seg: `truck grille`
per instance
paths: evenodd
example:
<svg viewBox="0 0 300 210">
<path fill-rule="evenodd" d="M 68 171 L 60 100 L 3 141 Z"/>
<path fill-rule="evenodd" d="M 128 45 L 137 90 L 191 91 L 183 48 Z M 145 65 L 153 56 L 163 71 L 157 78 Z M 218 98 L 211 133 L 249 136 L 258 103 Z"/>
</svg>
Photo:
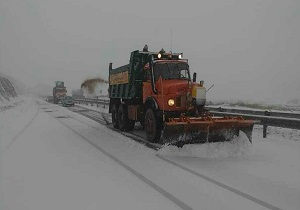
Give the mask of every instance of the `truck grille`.
<svg viewBox="0 0 300 210">
<path fill-rule="evenodd" d="M 176 107 L 181 107 L 182 105 L 182 103 L 181 96 L 177 96 L 176 99 Z"/>
<path fill-rule="evenodd" d="M 176 107 L 182 107 L 186 106 L 186 102 L 187 100 L 186 95 L 180 95 L 182 96 L 177 96 L 176 99 L 175 103 Z"/>
</svg>

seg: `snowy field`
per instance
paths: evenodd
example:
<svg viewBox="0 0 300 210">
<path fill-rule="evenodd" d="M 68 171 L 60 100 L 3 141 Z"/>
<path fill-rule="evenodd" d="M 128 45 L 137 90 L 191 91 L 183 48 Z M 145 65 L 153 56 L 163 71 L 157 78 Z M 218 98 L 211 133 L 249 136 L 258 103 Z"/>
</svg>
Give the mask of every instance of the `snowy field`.
<svg viewBox="0 0 300 210">
<path fill-rule="evenodd" d="M 253 137 L 253 145 L 249 143 L 243 135 L 231 142 L 199 145 L 186 145 L 182 148 L 167 146 L 157 151 L 148 148 L 92 120 L 71 111 L 66 108 L 31 98 L 22 98 L 20 102 L 0 112 L 0 209 L 23 209 L 37 210 L 44 209 L 144 209 L 296 209 L 300 209 L 300 134 L 298 130 L 274 128 L 268 128 L 268 138 L 263 140 L 261 126 L 255 126 Z M 107 112 L 107 108 L 86 106 L 91 109 Z"/>
</svg>

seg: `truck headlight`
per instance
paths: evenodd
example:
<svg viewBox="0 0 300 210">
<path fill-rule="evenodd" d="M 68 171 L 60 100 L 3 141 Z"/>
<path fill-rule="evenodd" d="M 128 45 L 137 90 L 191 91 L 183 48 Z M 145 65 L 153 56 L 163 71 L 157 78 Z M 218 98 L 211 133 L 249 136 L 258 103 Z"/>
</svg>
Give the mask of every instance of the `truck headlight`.
<svg viewBox="0 0 300 210">
<path fill-rule="evenodd" d="M 169 99 L 168 102 L 169 107 L 170 106 L 174 106 L 175 102 L 174 103 L 174 99 Z"/>
</svg>

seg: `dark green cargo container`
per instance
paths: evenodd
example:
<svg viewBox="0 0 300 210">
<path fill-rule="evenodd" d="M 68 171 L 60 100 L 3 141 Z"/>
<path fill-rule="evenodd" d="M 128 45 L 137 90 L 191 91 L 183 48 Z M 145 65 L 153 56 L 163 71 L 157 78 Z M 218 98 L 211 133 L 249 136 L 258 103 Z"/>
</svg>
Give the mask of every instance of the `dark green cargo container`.
<svg viewBox="0 0 300 210">
<path fill-rule="evenodd" d="M 142 99 L 142 89 L 143 71 L 143 67 L 149 60 L 149 53 L 144 52 L 136 50 L 131 53 L 129 64 L 119 67 L 115 69 L 112 68 L 112 64 L 110 62 L 109 71 L 109 98 L 114 99 Z"/>
</svg>

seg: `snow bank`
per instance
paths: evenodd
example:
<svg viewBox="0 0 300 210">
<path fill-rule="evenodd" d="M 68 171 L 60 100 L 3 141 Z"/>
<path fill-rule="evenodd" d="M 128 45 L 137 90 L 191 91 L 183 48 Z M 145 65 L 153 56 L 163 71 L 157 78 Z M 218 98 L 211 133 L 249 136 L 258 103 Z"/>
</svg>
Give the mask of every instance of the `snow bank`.
<svg viewBox="0 0 300 210">
<path fill-rule="evenodd" d="M 13 86 L 18 96 L 19 95 L 25 95 L 27 92 L 27 88 L 22 82 L 18 81 L 10 76 L 2 73 L 1 71 L 0 73 L 0 77 L 3 77 L 9 80 L 9 81 Z M 1 98 L 1 93 L 0 96 Z"/>
<path fill-rule="evenodd" d="M 267 139 L 281 139 L 285 141 L 296 141 L 300 142 L 300 130 L 294 129 L 282 128 L 278 127 L 268 126 L 267 129 Z M 262 138 L 263 128 L 263 126 L 261 125 L 254 125 L 253 139 L 254 138 Z"/>
<path fill-rule="evenodd" d="M 23 99 L 21 98 L 11 98 L 10 101 L 5 100 L 1 101 L 0 99 L 0 112 L 5 111 L 3 110 L 9 109 L 18 105 L 22 103 L 23 101 Z"/>
<path fill-rule="evenodd" d="M 157 153 L 158 155 L 167 156 L 189 157 L 210 158 L 222 158 L 242 156 L 250 154 L 253 146 L 249 141 L 246 136 L 242 131 L 239 136 L 229 142 L 208 143 L 204 144 L 190 144 L 184 145 L 181 149 L 175 146 L 167 145 L 163 146 Z M 283 128 L 268 126 L 267 131 L 267 137 L 265 140 L 262 136 L 263 131 L 263 126 L 259 125 L 255 125 L 253 131 L 253 143 L 254 145 L 260 142 L 270 141 L 274 142 L 279 142 L 283 144 L 288 144 L 288 142 L 300 142 L 300 130 Z"/>
<path fill-rule="evenodd" d="M 239 137 L 234 138 L 232 141 L 228 142 L 207 143 L 203 144 L 187 144 L 180 148 L 175 146 L 167 145 L 163 146 L 157 153 L 158 155 L 165 156 L 173 156 L 188 157 L 211 158 L 225 158 L 230 157 L 241 156 L 248 153 L 250 148 L 251 144 L 244 133 L 241 133 Z"/>
<path fill-rule="evenodd" d="M 16 92 L 15 85 L 15 84 L 10 81 L 12 80 L 7 78 L 10 78 L 0 72 L 0 112 L 5 111 L 3 110 L 9 109 L 16 106 L 21 103 L 23 102 L 22 98 L 19 98 Z"/>
<path fill-rule="evenodd" d="M 5 77 L 1 75 L 0 76 L 0 101 L 5 101 L 5 100 L 9 101 L 12 97 L 13 98 L 17 97 L 17 94 L 14 87 L 10 81 Z"/>
</svg>

